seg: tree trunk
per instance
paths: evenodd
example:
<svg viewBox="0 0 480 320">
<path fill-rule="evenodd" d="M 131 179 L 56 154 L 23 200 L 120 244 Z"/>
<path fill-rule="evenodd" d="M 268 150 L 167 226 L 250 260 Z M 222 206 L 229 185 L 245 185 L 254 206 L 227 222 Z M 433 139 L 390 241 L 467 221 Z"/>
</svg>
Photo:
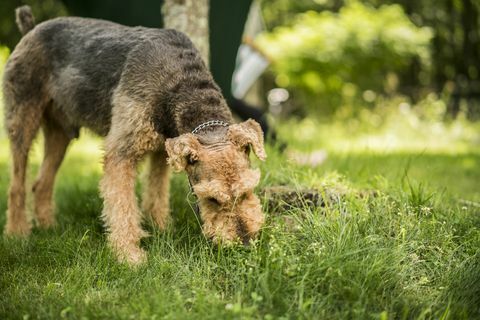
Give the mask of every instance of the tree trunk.
<svg viewBox="0 0 480 320">
<path fill-rule="evenodd" d="M 209 67 L 209 25 L 208 21 L 209 11 L 209 0 L 165 0 L 162 10 L 164 23 L 164 27 L 178 30 L 189 36 L 189 37 L 200 52 L 202 57 L 207 65 Z"/>
</svg>

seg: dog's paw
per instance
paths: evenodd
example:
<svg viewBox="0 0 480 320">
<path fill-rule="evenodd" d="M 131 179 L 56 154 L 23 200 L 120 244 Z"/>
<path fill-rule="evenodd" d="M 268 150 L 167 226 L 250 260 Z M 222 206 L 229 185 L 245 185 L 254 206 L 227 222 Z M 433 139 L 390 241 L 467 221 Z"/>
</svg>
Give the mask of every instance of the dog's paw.
<svg viewBox="0 0 480 320">
<path fill-rule="evenodd" d="M 27 237 L 31 232 L 31 227 L 30 223 L 26 222 L 8 223 L 7 221 L 7 223 L 4 230 L 4 236 L 9 237 Z"/>
<path fill-rule="evenodd" d="M 36 224 L 39 228 L 43 229 L 47 229 L 55 226 L 56 224 L 55 217 L 52 215 L 43 214 L 41 215 L 37 215 L 36 218 Z"/>
<path fill-rule="evenodd" d="M 136 267 L 146 263 L 147 259 L 147 255 L 145 251 L 142 249 L 138 247 L 129 247 L 131 248 L 126 248 L 117 253 L 118 258 L 119 262 L 128 264 L 129 266 Z"/>
<path fill-rule="evenodd" d="M 151 223 L 157 227 L 162 231 L 166 230 L 172 219 L 170 213 L 168 206 L 168 202 L 166 205 L 158 202 L 151 202 L 147 197 L 142 203 L 142 208 L 145 213 L 145 216 L 149 219 Z"/>
<path fill-rule="evenodd" d="M 152 221 L 153 219 L 153 224 L 157 227 L 162 231 L 165 231 L 172 222 L 172 219 L 169 212 L 165 213 L 158 213 L 154 215 L 151 216 Z"/>
</svg>

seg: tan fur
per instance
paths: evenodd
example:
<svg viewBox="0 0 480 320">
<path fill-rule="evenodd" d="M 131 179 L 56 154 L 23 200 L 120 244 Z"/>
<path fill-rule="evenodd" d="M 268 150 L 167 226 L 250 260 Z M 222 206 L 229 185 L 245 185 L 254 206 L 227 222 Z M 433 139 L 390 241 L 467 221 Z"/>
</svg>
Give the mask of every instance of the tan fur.
<svg viewBox="0 0 480 320">
<path fill-rule="evenodd" d="M 7 122 L 7 132 L 11 138 L 11 142 L 10 146 L 13 159 L 10 186 L 8 196 L 8 200 L 7 221 L 5 227 L 5 235 L 28 235 L 30 232 L 31 224 L 26 214 L 25 207 L 25 201 L 26 195 L 25 186 L 28 155 L 33 140 L 40 126 L 41 119 L 26 113 L 19 113 L 10 118 Z"/>
<path fill-rule="evenodd" d="M 120 159 L 113 154 L 107 153 L 104 165 L 104 175 L 100 183 L 100 190 L 101 194 L 104 199 L 104 206 L 102 215 L 109 233 L 108 237 L 109 243 L 119 259 L 133 265 L 143 262 L 146 258 L 145 252 L 139 247 L 140 241 L 146 234 L 141 228 L 141 214 L 137 202 L 134 190 L 135 180 L 135 162 L 129 159 Z"/>
<path fill-rule="evenodd" d="M 171 165 L 176 172 L 179 172 L 185 169 L 189 160 L 192 161 L 198 161 L 198 151 L 201 147 L 200 144 L 193 134 L 189 133 L 188 134 L 184 134 L 177 138 L 173 139 L 167 139 L 165 146 L 167 152 L 170 156 L 168 159 L 168 164 Z"/>
<path fill-rule="evenodd" d="M 112 114 L 112 123 L 110 131 L 105 140 L 106 151 L 104 163 L 104 175 L 100 183 L 100 189 L 104 202 L 104 206 L 102 216 L 109 234 L 109 243 L 119 259 L 133 265 L 141 263 L 146 260 L 146 254 L 139 246 L 141 238 L 147 236 L 141 227 L 142 216 L 137 204 L 137 200 L 134 192 L 137 164 L 146 154 L 159 148 L 162 138 L 155 132 L 147 111 L 141 104 L 123 96 L 117 96 L 114 101 L 115 105 Z"/>
<path fill-rule="evenodd" d="M 35 204 L 35 215 L 38 225 L 46 228 L 55 224 L 54 213 L 54 207 L 52 199 L 54 182 L 56 174 L 63 160 L 70 138 L 63 132 L 59 126 L 51 121 L 48 121 L 44 126 L 43 130 L 44 134 L 44 159 L 37 179 L 33 186 L 32 190 L 34 194 Z"/>
<path fill-rule="evenodd" d="M 246 243 L 256 235 L 264 222 L 264 218 L 259 200 L 253 192 L 259 182 L 260 176 L 260 171 L 251 169 L 248 152 L 250 145 L 260 160 L 265 160 L 266 156 L 263 144 L 263 134 L 258 124 L 253 119 L 240 124 L 231 125 L 223 138 L 219 138 L 216 142 L 204 145 L 200 143 L 198 138 L 204 138 L 191 134 L 185 134 L 173 139 L 167 139 L 165 145 L 169 158 L 168 162 L 177 170 L 185 170 L 189 176 L 194 191 L 199 200 L 200 211 L 203 222 L 203 233 L 215 242 L 228 243 L 240 241 Z M 214 140 L 209 136 L 208 141 Z"/>
<path fill-rule="evenodd" d="M 106 147 L 114 149 L 125 157 L 131 157 L 138 160 L 144 157 L 147 152 L 159 149 L 165 140 L 154 130 L 151 113 L 151 108 L 143 104 L 119 93 L 120 88 L 115 95 L 113 100 L 114 106 L 112 110 L 112 122 L 111 127 L 106 139 Z"/>
<path fill-rule="evenodd" d="M 7 219 L 5 227 L 5 235 L 18 235 L 22 236 L 30 234 L 31 225 L 26 215 L 25 208 L 25 174 L 27 162 L 27 157 L 16 149 L 15 146 L 12 146 L 12 152 L 14 164 L 12 169 L 10 186 L 8 194 L 8 200 Z"/>
<path fill-rule="evenodd" d="M 242 123 L 238 124 L 231 125 L 229 129 L 228 134 L 230 140 L 241 148 L 251 145 L 255 153 L 260 160 L 264 161 L 266 158 L 266 154 L 264 148 L 264 140 L 263 133 L 260 126 L 256 121 L 250 119 Z"/>
<path fill-rule="evenodd" d="M 170 178 L 169 170 L 166 159 L 167 156 L 165 152 L 160 151 L 150 154 L 148 166 L 148 175 L 145 183 L 142 201 L 142 207 L 144 211 L 161 230 L 165 230 L 170 220 L 169 195 L 169 176 Z"/>
</svg>

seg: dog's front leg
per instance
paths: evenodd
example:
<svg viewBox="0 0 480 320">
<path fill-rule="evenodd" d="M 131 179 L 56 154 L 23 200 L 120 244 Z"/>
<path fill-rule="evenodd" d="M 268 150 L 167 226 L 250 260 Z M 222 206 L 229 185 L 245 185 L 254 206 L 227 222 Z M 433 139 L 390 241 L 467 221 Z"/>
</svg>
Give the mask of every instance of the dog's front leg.
<svg viewBox="0 0 480 320">
<path fill-rule="evenodd" d="M 161 230 L 165 230 L 170 220 L 169 195 L 169 176 L 170 178 L 169 170 L 166 159 L 167 155 L 165 151 L 158 151 L 150 154 L 149 159 L 147 177 L 145 183 L 142 201 L 142 207 L 145 212 Z"/>
<path fill-rule="evenodd" d="M 108 233 L 108 237 L 109 243 L 116 254 L 120 261 L 133 265 L 140 264 L 146 260 L 146 254 L 140 247 L 140 241 L 146 234 L 141 227 L 141 213 L 138 207 L 134 190 L 136 174 L 136 161 L 131 159 L 121 157 L 115 152 L 111 152 L 107 151 L 104 161 L 104 175 L 100 183 L 100 191 L 104 201 L 103 213 L 102 214 Z"/>
</svg>

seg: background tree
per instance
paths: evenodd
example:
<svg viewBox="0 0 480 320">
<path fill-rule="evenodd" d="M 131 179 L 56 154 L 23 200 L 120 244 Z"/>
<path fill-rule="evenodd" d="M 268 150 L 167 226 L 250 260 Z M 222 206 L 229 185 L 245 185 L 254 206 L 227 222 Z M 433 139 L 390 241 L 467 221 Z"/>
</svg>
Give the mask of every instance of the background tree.
<svg viewBox="0 0 480 320">
<path fill-rule="evenodd" d="M 209 15 L 209 0 L 165 0 L 162 10 L 163 15 L 164 27 L 178 30 L 188 35 L 197 48 L 200 52 L 206 64 L 209 65 L 209 26 L 208 21 Z"/>
</svg>

